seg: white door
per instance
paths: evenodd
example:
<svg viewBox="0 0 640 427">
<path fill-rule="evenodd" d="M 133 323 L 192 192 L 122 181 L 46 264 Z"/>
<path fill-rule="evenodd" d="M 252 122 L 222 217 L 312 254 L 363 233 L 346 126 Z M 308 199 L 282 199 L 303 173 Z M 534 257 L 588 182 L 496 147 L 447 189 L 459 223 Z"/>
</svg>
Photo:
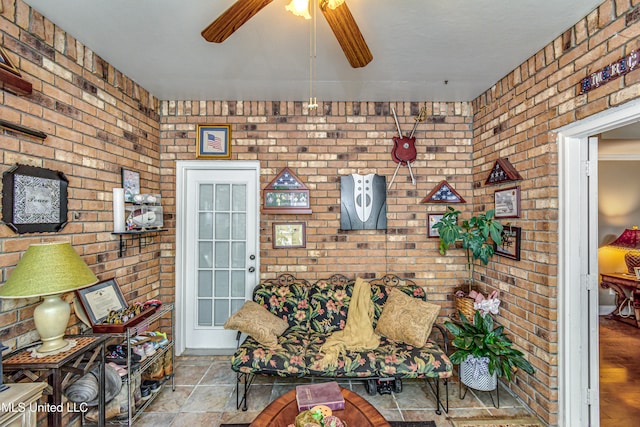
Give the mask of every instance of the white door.
<svg viewBox="0 0 640 427">
<path fill-rule="evenodd" d="M 258 207 L 259 164 L 255 162 L 209 161 L 179 162 L 177 192 L 177 217 L 176 277 L 180 276 L 176 301 L 181 309 L 178 314 L 179 330 L 184 338 L 178 340 L 178 352 L 188 349 L 207 349 L 218 350 L 235 348 L 236 332 L 223 329 L 224 322 L 251 297 L 251 293 L 257 282 L 259 267 L 259 214 Z"/>
</svg>

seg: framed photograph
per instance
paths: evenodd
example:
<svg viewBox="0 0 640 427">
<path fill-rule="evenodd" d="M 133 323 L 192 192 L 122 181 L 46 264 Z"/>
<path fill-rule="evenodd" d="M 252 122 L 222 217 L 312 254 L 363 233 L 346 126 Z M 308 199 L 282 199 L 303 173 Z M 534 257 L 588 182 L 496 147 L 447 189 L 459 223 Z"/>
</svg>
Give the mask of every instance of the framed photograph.
<svg viewBox="0 0 640 427">
<path fill-rule="evenodd" d="M 197 125 L 197 158 L 214 159 L 231 159 L 231 125 Z"/>
<path fill-rule="evenodd" d="M 124 309 L 128 306 L 120 289 L 115 279 L 115 277 L 98 283 L 89 287 L 78 290 L 76 290 L 76 294 L 92 326 L 103 323 L 110 311 L 116 311 Z"/>
<path fill-rule="evenodd" d="M 494 194 L 495 212 L 495 218 L 520 218 L 520 186 L 513 187 L 499 190 L 496 190 Z"/>
<path fill-rule="evenodd" d="M 4 69 L 18 76 L 19 77 L 21 77 L 21 73 L 19 71 L 14 65 L 9 58 L 7 54 L 1 46 L 0 48 L 0 68 Z"/>
<path fill-rule="evenodd" d="M 125 202 L 134 202 L 134 195 L 140 194 L 140 173 L 122 168 L 121 175 L 122 173 L 122 184 L 124 191 L 124 196 Z"/>
<path fill-rule="evenodd" d="M 60 231 L 67 224 L 68 204 L 67 198 L 68 186 L 68 180 L 62 172 L 26 165 L 16 165 L 4 173 L 2 180 L 3 185 L 2 194 L 2 221 L 17 233 L 50 232 Z"/>
<path fill-rule="evenodd" d="M 438 238 L 439 234 L 438 230 L 432 227 L 442 219 L 444 214 L 442 213 L 429 213 L 428 216 L 428 233 L 427 233 L 429 238 Z"/>
<path fill-rule="evenodd" d="M 494 241 L 494 252 L 498 255 L 520 261 L 521 243 L 521 227 L 505 226 L 503 230 L 503 242 L 498 246 Z"/>
<path fill-rule="evenodd" d="M 289 223 L 273 223 L 273 232 L 272 243 L 274 249 L 281 248 L 306 248 L 306 224 L 303 222 L 295 222 Z"/>
</svg>

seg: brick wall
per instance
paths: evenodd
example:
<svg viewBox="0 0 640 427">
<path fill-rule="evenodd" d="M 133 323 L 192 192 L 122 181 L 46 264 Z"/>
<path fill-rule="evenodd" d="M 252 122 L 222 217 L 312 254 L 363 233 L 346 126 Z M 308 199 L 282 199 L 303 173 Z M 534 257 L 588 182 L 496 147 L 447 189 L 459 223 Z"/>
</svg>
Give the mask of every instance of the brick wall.
<svg viewBox="0 0 640 427">
<path fill-rule="evenodd" d="M 558 422 L 558 365 L 557 302 L 558 240 L 558 150 L 554 129 L 640 97 L 640 71 L 635 71 L 585 94 L 580 94 L 580 80 L 639 48 L 640 21 L 626 16 L 640 1 L 612 0 L 603 3 L 600 7 L 550 43 L 498 82 L 474 101 L 473 173 L 475 210 L 481 210 L 486 206 L 492 206 L 494 190 L 514 185 L 510 183 L 488 187 L 483 185 L 489 171 L 498 157 L 507 157 L 524 178 L 520 183 L 523 216 L 512 220 L 513 225 L 522 227 L 522 261 L 502 258 L 485 271 L 484 282 L 503 291 L 503 306 L 499 319 L 513 335 L 518 345 L 526 351 L 537 370 L 535 376 L 518 375 L 511 386 L 527 404 L 553 426 Z"/>
<path fill-rule="evenodd" d="M 168 215 L 174 215 L 175 161 L 196 159 L 196 124 L 229 122 L 232 126 L 232 160 L 260 160 L 262 189 L 285 167 L 289 167 L 310 188 L 312 215 L 260 215 L 261 277 L 266 278 L 285 271 L 312 281 L 335 273 L 373 277 L 390 271 L 413 278 L 429 292 L 431 300 L 445 303 L 448 295 L 466 269 L 457 253 L 441 258 L 437 252 L 438 240 L 426 238 L 428 212 L 444 212 L 445 206 L 419 203 L 441 180 L 446 179 L 468 202 L 472 202 L 471 161 L 471 111 L 469 103 L 403 103 L 329 102 L 320 104 L 319 109 L 310 111 L 301 102 L 273 102 L 163 101 L 161 111 L 161 165 L 163 180 L 161 187 Z M 416 132 L 418 157 L 412 167 L 417 183 L 412 185 L 406 166 L 400 169 L 392 187 L 387 194 L 387 230 L 340 231 L 340 177 L 354 173 L 385 175 L 389 183 L 397 165 L 391 158 L 392 138 L 397 133 L 391 110 L 395 107 L 402 130 L 409 133 L 422 106 L 426 108 L 427 120 L 418 125 Z M 271 239 L 272 222 L 306 221 L 307 244 L 305 249 L 273 249 Z M 166 240 L 166 269 L 170 272 L 174 246 Z M 468 211 L 472 205 L 466 204 L 461 208 Z M 163 277 L 174 280 L 172 274 Z"/>
<path fill-rule="evenodd" d="M 0 15 L 0 42 L 25 79 L 33 85 L 33 93 L 28 96 L 18 96 L 0 90 L 0 117 L 4 120 L 47 133 L 47 138 L 42 140 L 0 128 L 0 171 L 4 172 L 18 163 L 41 167 L 63 172 L 69 180 L 68 198 L 69 222 L 60 233 L 35 233 L 18 235 L 5 225 L 0 225 L 0 282 L 4 282 L 24 251 L 33 243 L 68 240 L 100 279 L 117 278 L 128 301 L 145 300 L 158 294 L 160 266 L 158 243 L 140 251 L 132 248 L 123 258 L 118 258 L 116 237 L 112 236 L 112 188 L 121 186 L 121 167 L 140 171 L 142 191 L 159 192 L 159 127 L 158 100 L 65 32 L 19 0 L 2 0 L 3 11 Z M 11 349 L 37 340 L 31 315 L 39 299 L 0 299 L 0 340 Z M 79 332 L 77 318 L 73 318 L 68 333 Z"/>
</svg>

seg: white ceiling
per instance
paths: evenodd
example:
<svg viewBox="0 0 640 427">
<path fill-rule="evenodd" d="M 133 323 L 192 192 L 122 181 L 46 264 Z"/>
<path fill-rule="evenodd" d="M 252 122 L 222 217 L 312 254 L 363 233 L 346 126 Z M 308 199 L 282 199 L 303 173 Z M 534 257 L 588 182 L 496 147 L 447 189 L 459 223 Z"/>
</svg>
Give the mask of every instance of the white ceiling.
<svg viewBox="0 0 640 427">
<path fill-rule="evenodd" d="M 318 47 L 315 96 L 321 101 L 471 101 L 594 9 L 601 0 L 346 0 L 373 54 L 373 61 L 362 69 L 351 68 L 322 15 L 317 20 Z M 26 2 L 161 100 L 262 100 L 307 101 L 309 96 L 309 22 L 288 13 L 284 8 L 290 0 L 274 0 L 222 44 L 207 43 L 199 33 L 236 0 L 25 0 Z"/>
</svg>

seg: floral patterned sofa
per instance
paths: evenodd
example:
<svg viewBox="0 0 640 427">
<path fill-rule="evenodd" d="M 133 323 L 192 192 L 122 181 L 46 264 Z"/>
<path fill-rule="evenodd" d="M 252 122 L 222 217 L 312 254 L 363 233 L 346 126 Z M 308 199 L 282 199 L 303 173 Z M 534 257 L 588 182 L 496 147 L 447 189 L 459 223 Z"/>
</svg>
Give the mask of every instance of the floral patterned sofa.
<svg viewBox="0 0 640 427">
<path fill-rule="evenodd" d="M 241 332 L 237 333 L 239 346 L 232 357 L 232 368 L 237 374 L 237 407 L 247 410 L 247 394 L 254 379 L 258 375 L 292 377 L 356 378 L 364 380 L 368 394 L 375 394 L 381 384 L 388 384 L 396 393 L 402 390 L 402 378 L 420 378 L 425 380 L 435 394 L 437 400 L 436 413 L 441 414 L 440 407 L 448 413 L 448 378 L 452 376 L 453 367 L 447 356 L 448 350 L 448 338 L 442 325 L 434 324 L 430 338 L 421 348 L 382 336 L 378 349 L 361 352 L 348 351 L 339 359 L 336 367 L 322 368 L 317 361 L 323 357 L 319 349 L 331 333 L 344 328 L 355 281 L 339 274 L 312 284 L 288 274 L 282 274 L 275 279 L 263 281 L 254 289 L 253 300 L 287 323 L 285 332 L 280 335 L 276 346 L 270 347 L 261 344 L 250 335 L 240 344 Z M 403 280 L 394 275 L 387 275 L 379 279 L 367 279 L 371 286 L 371 297 L 374 303 L 374 329 L 380 317 L 390 292 L 394 287 L 411 296 L 426 301 L 424 289 L 409 280 Z M 445 384 L 445 403 L 440 397 L 441 383 Z"/>
</svg>

